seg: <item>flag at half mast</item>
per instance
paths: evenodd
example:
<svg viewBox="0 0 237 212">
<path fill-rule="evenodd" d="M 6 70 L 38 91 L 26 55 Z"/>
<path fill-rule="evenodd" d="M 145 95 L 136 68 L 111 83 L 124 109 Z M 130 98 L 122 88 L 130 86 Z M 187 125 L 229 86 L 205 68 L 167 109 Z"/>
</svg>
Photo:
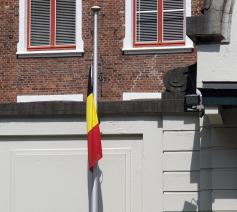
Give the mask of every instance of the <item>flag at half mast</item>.
<svg viewBox="0 0 237 212">
<path fill-rule="evenodd" d="M 88 162 L 90 170 L 93 171 L 93 168 L 97 161 L 101 159 L 102 157 L 101 134 L 100 136 L 100 134 L 99 121 L 95 105 L 93 93 L 93 83 L 91 73 L 91 69 L 90 67 L 88 83 L 88 88 L 86 106 L 86 112 L 87 130 L 88 150 Z"/>
</svg>

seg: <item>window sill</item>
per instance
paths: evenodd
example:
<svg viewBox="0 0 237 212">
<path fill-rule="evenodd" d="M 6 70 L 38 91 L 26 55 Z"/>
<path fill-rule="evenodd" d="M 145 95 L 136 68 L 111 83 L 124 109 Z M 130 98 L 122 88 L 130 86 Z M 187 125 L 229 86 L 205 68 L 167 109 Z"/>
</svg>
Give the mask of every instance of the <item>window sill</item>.
<svg viewBox="0 0 237 212">
<path fill-rule="evenodd" d="M 134 55 L 151 54 L 164 54 L 171 53 L 169 54 L 176 53 L 185 53 L 189 52 L 189 53 L 193 51 L 193 45 L 187 45 L 185 46 L 180 46 L 158 47 L 151 47 L 129 48 L 123 48 L 122 50 L 125 55 Z"/>
<path fill-rule="evenodd" d="M 79 57 L 83 55 L 84 51 L 74 50 L 59 50 L 57 51 L 35 51 L 21 52 L 17 52 L 17 58 L 47 58 L 64 57 Z"/>
</svg>

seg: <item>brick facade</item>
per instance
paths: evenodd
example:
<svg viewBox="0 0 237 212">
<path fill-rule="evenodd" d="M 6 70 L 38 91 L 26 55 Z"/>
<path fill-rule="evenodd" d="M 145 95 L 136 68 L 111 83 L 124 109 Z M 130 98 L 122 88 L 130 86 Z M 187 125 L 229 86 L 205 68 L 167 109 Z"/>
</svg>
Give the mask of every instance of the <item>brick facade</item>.
<svg viewBox="0 0 237 212">
<path fill-rule="evenodd" d="M 201 13 L 203 6 L 205 0 L 192 0 L 192 13 L 194 16 L 197 15 L 201 15 Z"/>
<path fill-rule="evenodd" d="M 82 1 L 83 7 L 83 37 L 85 54 L 81 57 L 16 59 L 16 51 L 18 39 L 18 0 L 0 0 L 0 97 L 0 103 L 16 102 L 16 95 L 72 94 L 79 93 L 86 95 L 88 68 L 89 70 L 92 47 L 92 22 L 90 9 L 95 3 L 101 6 L 100 18 L 99 22 L 100 26 L 100 34 L 99 43 L 100 47 L 99 66 L 100 82 L 99 86 L 100 92 L 99 99 L 104 101 L 111 100 L 122 100 L 122 92 L 160 92 L 164 90 L 163 83 L 163 77 L 166 72 L 172 68 L 190 65 L 196 62 L 196 55 L 195 50 L 191 53 L 167 54 L 139 55 L 123 55 L 121 49 L 123 44 L 124 32 L 124 24 L 125 4 L 123 0 L 104 1 L 100 0 L 96 2 L 92 0 Z M 199 0 L 193 0 L 193 15 L 199 14 L 201 5 Z"/>
</svg>

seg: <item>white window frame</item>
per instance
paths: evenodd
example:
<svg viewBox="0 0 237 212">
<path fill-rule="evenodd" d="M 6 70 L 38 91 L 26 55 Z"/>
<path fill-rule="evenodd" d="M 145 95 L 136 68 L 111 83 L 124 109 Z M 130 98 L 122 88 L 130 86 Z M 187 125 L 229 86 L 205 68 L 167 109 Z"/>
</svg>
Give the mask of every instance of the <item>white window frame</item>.
<svg viewBox="0 0 237 212">
<path fill-rule="evenodd" d="M 125 37 L 123 41 L 123 46 L 122 51 L 126 54 L 139 54 L 160 53 L 173 53 L 186 52 L 190 52 L 193 50 L 194 46 L 192 41 L 186 34 L 185 41 L 185 45 L 183 46 L 166 46 L 158 47 L 154 46 L 150 47 L 145 46 L 143 47 L 134 47 L 133 44 L 133 1 L 131 0 L 125 0 Z M 192 0 L 185 0 L 186 7 L 185 10 L 186 17 L 190 17 L 191 15 L 191 10 Z"/>
<path fill-rule="evenodd" d="M 76 56 L 80 56 L 83 54 L 84 50 L 84 44 L 82 38 L 82 0 L 76 0 L 76 49 L 70 50 L 50 50 L 32 51 L 28 51 L 27 48 L 27 0 L 19 0 L 19 41 L 17 45 L 17 50 L 16 54 L 20 57 L 45 57 Z"/>
</svg>

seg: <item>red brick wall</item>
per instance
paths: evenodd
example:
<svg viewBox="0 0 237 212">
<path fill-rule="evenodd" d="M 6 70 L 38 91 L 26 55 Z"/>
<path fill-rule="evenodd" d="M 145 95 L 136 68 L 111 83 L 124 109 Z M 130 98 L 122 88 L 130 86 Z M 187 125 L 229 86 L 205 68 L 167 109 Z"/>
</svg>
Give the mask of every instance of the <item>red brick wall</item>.
<svg viewBox="0 0 237 212">
<path fill-rule="evenodd" d="M 201 15 L 201 11 L 203 8 L 204 0 L 192 0 L 192 14 L 195 15 Z"/>
<path fill-rule="evenodd" d="M 90 0 L 83 0 L 83 36 L 85 51 L 84 57 L 27 59 L 16 59 L 16 51 L 18 39 L 18 0 L 0 0 L 0 99 L 0 103 L 12 102 L 16 101 L 16 95 L 23 95 L 64 94 L 82 93 L 86 96 L 88 70 L 90 65 L 92 42 L 91 38 L 92 24 L 91 13 L 90 8 L 97 2 Z M 124 4 L 125 0 L 112 0 L 108 1 L 100 0 L 97 3 L 102 9 L 100 13 L 100 36 L 99 40 L 100 46 L 100 72 L 101 80 L 99 85 L 100 91 L 99 100 L 121 100 L 123 92 L 160 92 L 164 90 L 162 79 L 163 80 L 164 73 L 173 68 L 190 65 L 196 62 L 196 53 L 168 54 L 144 55 L 123 55 L 121 50 L 124 36 Z M 198 14 L 200 4 L 197 0 L 193 0 L 193 14 Z"/>
</svg>

